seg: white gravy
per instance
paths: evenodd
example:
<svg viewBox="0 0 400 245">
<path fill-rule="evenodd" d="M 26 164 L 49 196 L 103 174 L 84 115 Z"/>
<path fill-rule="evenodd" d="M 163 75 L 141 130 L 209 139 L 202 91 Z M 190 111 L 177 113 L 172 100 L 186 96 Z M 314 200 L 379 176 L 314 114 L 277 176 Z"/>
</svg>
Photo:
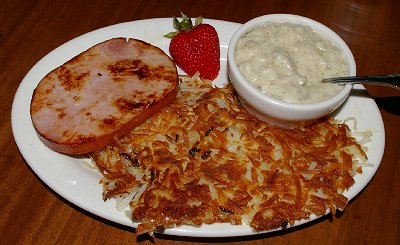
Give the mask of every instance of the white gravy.
<svg viewBox="0 0 400 245">
<path fill-rule="evenodd" d="M 287 102 L 298 103 L 313 103 L 325 100 L 337 94 L 343 87 L 339 85 L 319 82 L 324 78 L 349 75 L 346 63 L 340 50 L 326 38 L 312 30 L 310 27 L 306 26 L 287 23 L 266 23 L 263 25 L 255 28 L 239 39 L 236 47 L 235 58 L 240 71 L 252 85 L 259 89 L 262 93 Z"/>
</svg>

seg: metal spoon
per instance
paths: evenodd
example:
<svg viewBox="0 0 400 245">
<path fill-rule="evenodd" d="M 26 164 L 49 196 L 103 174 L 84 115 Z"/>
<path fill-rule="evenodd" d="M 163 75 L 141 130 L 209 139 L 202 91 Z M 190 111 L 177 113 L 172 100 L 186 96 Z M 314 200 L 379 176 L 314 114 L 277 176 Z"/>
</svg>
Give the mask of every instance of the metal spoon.
<svg viewBox="0 0 400 245">
<path fill-rule="evenodd" d="M 345 84 L 369 84 L 387 86 L 398 89 L 400 89 L 400 74 L 399 73 L 395 74 L 391 74 L 374 76 L 359 76 L 339 77 L 323 79 L 321 82 L 325 83 L 327 82 L 344 85 Z"/>
</svg>

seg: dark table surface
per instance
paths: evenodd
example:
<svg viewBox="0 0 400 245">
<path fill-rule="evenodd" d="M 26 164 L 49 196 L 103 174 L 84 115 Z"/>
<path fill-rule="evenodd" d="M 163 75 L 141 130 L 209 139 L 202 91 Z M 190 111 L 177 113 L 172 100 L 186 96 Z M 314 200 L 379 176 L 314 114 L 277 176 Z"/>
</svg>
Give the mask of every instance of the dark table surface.
<svg viewBox="0 0 400 245">
<path fill-rule="evenodd" d="M 400 1 L 362 1 L 342 0 L 320 1 L 257 1 L 156 1 L 152 0 L 122 1 L 58 1 L 46 0 L 30 1 L 6 0 L 0 3 L 0 175 L 0 244 L 124 244 L 133 243 L 150 244 L 154 242 L 169 244 L 187 244 L 195 242 L 207 243 L 211 242 L 245 244 L 260 244 L 264 243 L 285 244 L 400 244 L 400 182 L 396 177 L 400 172 L 400 91 L 383 87 L 367 87 L 369 93 L 375 99 L 383 118 L 386 133 L 385 152 L 379 169 L 369 185 L 354 199 L 339 217 L 328 216 L 300 227 L 283 232 L 244 237 L 203 239 L 158 235 L 153 239 L 148 236 L 137 236 L 134 229 L 113 223 L 91 214 L 65 200 L 44 184 L 30 168 L 18 150 L 13 137 L 10 116 L 14 95 L 20 83 L 32 66 L 48 53 L 62 44 L 76 37 L 99 28 L 123 22 L 152 18 L 179 16 L 181 11 L 193 17 L 201 15 L 207 18 L 242 23 L 261 15 L 276 13 L 286 13 L 302 15 L 316 20 L 326 25 L 338 33 L 346 42 L 354 54 L 357 65 L 357 74 L 362 75 L 400 72 L 400 14 Z"/>
</svg>

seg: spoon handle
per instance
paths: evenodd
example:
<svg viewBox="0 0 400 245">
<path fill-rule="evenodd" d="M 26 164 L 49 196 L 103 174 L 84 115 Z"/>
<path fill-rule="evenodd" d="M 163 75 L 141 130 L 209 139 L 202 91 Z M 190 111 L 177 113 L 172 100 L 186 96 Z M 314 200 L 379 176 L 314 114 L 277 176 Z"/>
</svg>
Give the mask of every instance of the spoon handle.
<svg viewBox="0 0 400 245">
<path fill-rule="evenodd" d="M 340 77 L 323 79 L 322 82 L 327 82 L 339 84 L 370 84 L 388 86 L 395 88 L 400 89 L 400 74 L 398 73 L 396 74 L 392 74 L 373 76 L 360 76 Z"/>
</svg>

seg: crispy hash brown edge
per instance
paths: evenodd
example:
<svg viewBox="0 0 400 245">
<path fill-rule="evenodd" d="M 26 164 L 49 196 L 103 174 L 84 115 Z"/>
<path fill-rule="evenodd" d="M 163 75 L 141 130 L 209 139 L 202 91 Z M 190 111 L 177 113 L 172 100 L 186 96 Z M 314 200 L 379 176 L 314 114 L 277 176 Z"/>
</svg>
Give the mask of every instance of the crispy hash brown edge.
<svg viewBox="0 0 400 245">
<path fill-rule="evenodd" d="M 342 193 L 354 184 L 353 175 L 362 172 L 360 165 L 367 161 L 367 156 L 361 147 L 351 135 L 348 126 L 336 123 L 332 118 L 327 117 L 306 128 L 289 130 L 269 125 L 249 115 L 241 106 L 236 94 L 230 84 L 222 88 L 213 88 L 210 81 L 195 78 L 183 77 L 180 83 L 180 91 L 175 101 L 113 144 L 90 155 L 103 175 L 101 182 L 104 188 L 103 199 L 115 198 L 129 204 L 132 221 L 139 223 L 137 229 L 139 234 L 173 227 L 184 224 L 198 226 L 202 224 L 223 223 L 240 224 L 244 222 L 256 231 L 285 228 L 298 220 L 309 218 L 313 214 L 318 216 L 344 209 L 349 201 Z"/>
</svg>

